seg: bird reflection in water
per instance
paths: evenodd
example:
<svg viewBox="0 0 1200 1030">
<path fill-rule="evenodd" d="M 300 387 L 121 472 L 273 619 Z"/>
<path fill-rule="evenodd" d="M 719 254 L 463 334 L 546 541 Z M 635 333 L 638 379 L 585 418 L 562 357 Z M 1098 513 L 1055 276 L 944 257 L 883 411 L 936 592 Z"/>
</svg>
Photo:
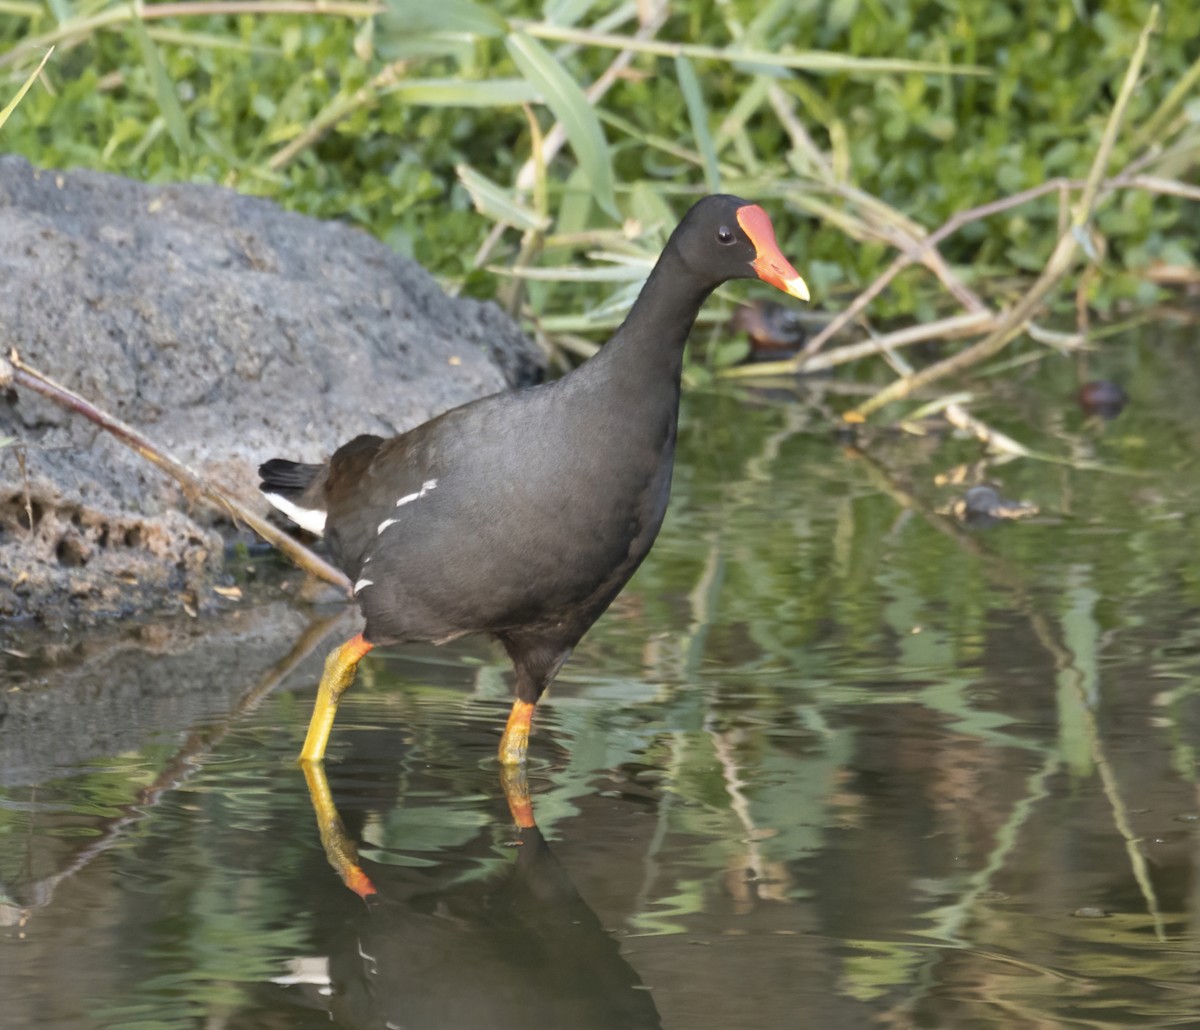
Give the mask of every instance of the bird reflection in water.
<svg viewBox="0 0 1200 1030">
<path fill-rule="evenodd" d="M 763 300 L 756 300 L 738 306 L 731 317 L 730 326 L 734 331 L 746 333 L 750 346 L 750 353 L 746 359 L 748 363 L 783 360 L 795 356 L 808 338 L 808 327 L 802 315 L 793 307 Z"/>
<path fill-rule="evenodd" d="M 457 1030 L 546 1027 L 600 1030 L 658 1028 L 662 1024 L 651 995 L 575 887 L 537 827 L 523 768 L 504 769 L 500 778 L 516 825 L 515 860 L 497 877 L 463 880 L 460 866 L 413 868 L 361 860 L 334 804 L 322 763 L 302 763 L 327 858 L 345 885 L 365 901 L 349 932 L 332 944 L 323 1003 L 338 1026 L 354 1027 Z"/>
</svg>

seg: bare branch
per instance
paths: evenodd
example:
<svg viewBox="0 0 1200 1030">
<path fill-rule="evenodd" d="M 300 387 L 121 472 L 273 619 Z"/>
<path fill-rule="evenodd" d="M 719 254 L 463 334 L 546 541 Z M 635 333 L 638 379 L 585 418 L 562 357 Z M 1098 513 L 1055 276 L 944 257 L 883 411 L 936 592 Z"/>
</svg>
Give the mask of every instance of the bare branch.
<svg viewBox="0 0 1200 1030">
<path fill-rule="evenodd" d="M 97 407 L 84 398 L 22 362 L 16 351 L 12 349 L 7 359 L 0 357 L 0 383 L 8 382 L 46 397 L 63 407 L 82 415 L 105 430 L 141 456 L 173 477 L 185 490 L 202 498 L 249 527 L 307 571 L 341 588 L 349 595 L 351 591 L 350 581 L 342 572 L 237 500 L 226 493 L 132 427 Z"/>
</svg>

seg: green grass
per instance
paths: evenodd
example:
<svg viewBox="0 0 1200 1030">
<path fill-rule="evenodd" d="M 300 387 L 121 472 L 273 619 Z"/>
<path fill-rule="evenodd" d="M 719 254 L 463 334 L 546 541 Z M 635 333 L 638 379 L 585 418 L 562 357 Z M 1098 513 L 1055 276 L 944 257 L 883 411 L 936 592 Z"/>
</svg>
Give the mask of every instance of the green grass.
<svg viewBox="0 0 1200 1030">
<path fill-rule="evenodd" d="M 651 257 L 693 196 L 717 188 L 761 200 L 772 212 L 783 248 L 806 275 L 817 303 L 836 308 L 873 280 L 894 257 L 897 231 L 916 239 L 956 213 L 1059 177 L 1082 179 L 1090 170 L 1121 79 L 1152 5 L 1141 0 L 1114 0 L 1096 12 L 1072 2 L 1038 5 L 992 0 L 894 5 L 866 0 L 740 0 L 673 3 L 662 23 L 640 29 L 634 3 L 553 0 L 549 3 L 394 0 L 390 5 L 290 3 L 277 15 L 270 1 L 149 5 L 140 21 L 128 5 L 81 0 L 0 0 L 0 101 L 13 97 L 51 42 L 58 48 L 3 130 L 3 146 L 45 167 L 90 167 L 145 180 L 219 182 L 321 218 L 349 218 L 427 266 L 453 290 L 500 297 L 534 324 L 599 335 L 618 318 L 627 288 L 583 271 Z M 1200 150 L 1200 6 L 1166 5 L 1109 169 L 1142 159 L 1142 171 L 1173 181 L 1193 179 Z M 1145 271 L 1155 263 L 1195 268 L 1192 200 L 1128 189 L 1102 204 L 1092 225 L 1103 264 L 1088 286 L 1091 306 L 1101 314 L 1161 298 Z M 1051 195 L 965 227 L 942 244 L 941 253 L 967 287 L 1000 307 L 1043 269 L 1060 231 L 1060 199 Z M 946 313 L 949 299 L 934 275 L 912 271 L 900 276 L 871 307 L 871 316 L 927 319 Z M 556 278 L 497 278 L 494 267 L 557 269 Z M 618 67 L 602 97 L 585 97 L 616 60 Z M 565 146 L 553 150 L 555 124 L 565 127 Z"/>
</svg>

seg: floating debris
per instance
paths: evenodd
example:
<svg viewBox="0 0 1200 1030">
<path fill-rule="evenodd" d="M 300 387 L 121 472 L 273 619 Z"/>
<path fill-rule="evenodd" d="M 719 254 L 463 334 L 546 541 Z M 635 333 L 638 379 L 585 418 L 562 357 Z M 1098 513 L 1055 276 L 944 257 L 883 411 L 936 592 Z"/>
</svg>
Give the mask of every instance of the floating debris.
<svg viewBox="0 0 1200 1030">
<path fill-rule="evenodd" d="M 1037 515 L 1040 511 L 1036 504 L 1026 501 L 1016 501 L 1004 498 L 994 486 L 984 484 L 971 487 L 963 496 L 952 501 L 941 513 L 951 515 L 965 524 L 984 529 L 1001 521 L 1013 521 Z"/>
</svg>

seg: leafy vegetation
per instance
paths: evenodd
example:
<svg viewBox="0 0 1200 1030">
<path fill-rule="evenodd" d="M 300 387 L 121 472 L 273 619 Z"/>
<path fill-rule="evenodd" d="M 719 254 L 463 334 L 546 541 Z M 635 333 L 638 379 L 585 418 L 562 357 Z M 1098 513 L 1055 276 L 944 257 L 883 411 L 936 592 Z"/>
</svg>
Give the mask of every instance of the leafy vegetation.
<svg viewBox="0 0 1200 1030">
<path fill-rule="evenodd" d="M 52 42 L 59 48 L 4 130 L 4 146 L 45 167 L 87 166 L 143 179 L 221 182 L 320 217 L 350 218 L 432 269 L 452 288 L 502 299 L 540 332 L 576 349 L 619 319 L 665 234 L 694 194 L 722 188 L 770 204 L 784 250 L 798 257 L 818 304 L 836 307 L 875 279 L 895 256 L 956 213 L 1056 180 L 1082 180 L 1091 169 L 1125 71 L 1152 9 L 1147 0 L 1116 0 L 1093 12 L 1076 3 L 1032 5 L 996 0 L 888 5 L 862 0 L 739 0 L 674 4 L 511 0 L 486 6 L 472 0 L 298 3 L 277 14 L 272 0 L 129 5 L 78 0 L 3 0 L 0 63 L 17 87 Z M 1106 193 L 1087 229 L 1087 249 L 1103 268 L 1082 281 L 1086 301 L 1100 313 L 1159 299 L 1164 267 L 1177 279 L 1196 275 L 1187 219 L 1195 220 L 1194 188 L 1184 182 L 1200 158 L 1200 8 L 1174 3 L 1163 8 L 1106 171 L 1129 167 L 1159 184 Z M 874 303 L 870 314 L 931 319 L 947 310 L 948 293 L 1008 304 L 1046 263 L 1063 228 L 1066 193 L 1051 191 L 990 218 L 970 221 L 939 245 L 945 264 L 936 276 L 902 273 Z"/>
</svg>

